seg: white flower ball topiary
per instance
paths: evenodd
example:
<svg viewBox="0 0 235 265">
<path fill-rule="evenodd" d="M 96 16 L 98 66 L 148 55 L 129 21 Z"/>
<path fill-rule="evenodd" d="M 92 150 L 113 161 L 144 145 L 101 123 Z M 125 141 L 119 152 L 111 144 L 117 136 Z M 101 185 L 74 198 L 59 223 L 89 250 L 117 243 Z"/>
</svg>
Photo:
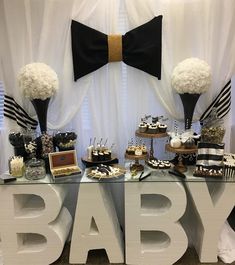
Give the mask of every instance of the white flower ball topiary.
<svg viewBox="0 0 235 265">
<path fill-rule="evenodd" d="M 44 100 L 54 95 L 58 88 L 59 83 L 57 75 L 55 71 L 49 66 L 43 63 L 32 63 L 26 65 L 20 69 L 18 76 L 18 83 L 21 90 L 22 88 L 23 95 L 31 100 L 35 99 L 39 99 Z"/>
<path fill-rule="evenodd" d="M 188 58 L 179 63 L 174 69 L 172 74 L 171 81 L 172 87 L 180 94 L 186 93 L 193 94 L 201 94 L 206 92 L 210 86 L 211 84 L 211 69 L 209 65 L 204 61 L 197 58 Z"/>
</svg>

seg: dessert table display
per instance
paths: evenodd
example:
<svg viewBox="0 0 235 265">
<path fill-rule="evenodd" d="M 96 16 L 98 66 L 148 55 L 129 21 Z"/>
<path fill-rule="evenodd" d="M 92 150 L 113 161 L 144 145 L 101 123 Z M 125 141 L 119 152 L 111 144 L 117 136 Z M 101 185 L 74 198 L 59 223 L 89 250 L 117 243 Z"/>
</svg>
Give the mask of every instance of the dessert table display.
<svg viewBox="0 0 235 265">
<path fill-rule="evenodd" d="M 153 117 L 145 115 L 135 132 L 135 137 L 151 139 L 149 154 L 145 145 L 141 143 L 128 145 L 125 155 L 126 160 L 135 160 L 134 164 L 119 165 L 111 147 L 106 146 L 108 139 L 96 142 L 96 138 L 90 140 L 86 156 L 81 159 L 86 167 L 83 174 L 78 166 L 75 148 L 77 137 L 76 132 L 58 132 L 54 135 L 47 132 L 47 112 L 50 100 L 58 88 L 58 79 L 56 73 L 48 66 L 42 63 L 33 63 L 22 68 L 18 77 L 19 85 L 25 97 L 31 101 L 38 117 L 40 132 L 39 136 L 26 128 L 26 132 L 9 134 L 9 140 L 14 148 L 15 156 L 9 159 L 9 173 L 1 177 L 2 212 L 0 220 L 2 229 L 0 233 L 5 264 L 13 265 L 24 264 L 26 260 L 35 264 L 49 264 L 59 257 L 70 230 L 72 220 L 71 215 L 63 205 L 68 184 L 80 184 L 74 219 L 70 256 L 70 263 L 86 263 L 89 250 L 104 248 L 111 263 L 144 264 L 155 265 L 156 261 L 163 265 L 173 264 L 184 254 L 188 246 L 188 236 L 192 238 L 201 262 L 216 262 L 218 253 L 217 244 L 221 227 L 234 207 L 235 182 L 234 177 L 234 154 L 227 154 L 224 158 L 223 130 L 216 115 L 204 120 L 200 141 L 197 145 L 191 136 L 172 139 L 165 149 L 179 155 L 178 164 L 174 166 L 168 161 L 160 160 L 154 156 L 153 139 L 168 137 L 167 127 L 162 116 Z M 183 105 L 186 130 L 190 129 L 196 104 L 201 94 L 209 88 L 211 81 L 210 67 L 203 61 L 196 58 L 189 58 L 177 65 L 172 74 L 172 86 L 180 96 Z M 125 228 L 121 229 L 110 189 L 112 182 L 115 186 L 118 182 L 124 186 Z M 189 204 L 194 226 L 197 230 L 188 235 L 180 222 L 187 211 L 187 202 Z M 182 154 L 191 154 L 198 153 L 196 167 L 188 167 L 182 164 Z M 140 165 L 139 160 L 145 160 L 145 165 Z M 83 26 L 73 22 L 72 29 L 76 25 Z M 120 45 L 121 36 L 117 38 Z"/>
<path fill-rule="evenodd" d="M 115 263 L 140 264 L 146 264 L 155 265 L 157 259 L 161 265 L 173 264 L 183 255 L 188 246 L 188 235 L 179 221 L 187 212 L 187 203 L 191 205 L 190 215 L 194 218 L 193 223 L 199 234 L 190 233 L 201 262 L 216 262 L 218 253 L 217 244 L 221 226 L 229 215 L 234 205 L 235 180 L 233 174 L 234 154 L 226 154 L 220 162 L 223 167 L 222 174 L 218 177 L 212 174 L 197 175 L 194 167 L 182 165 L 181 154 L 197 153 L 200 143 L 196 146 L 189 135 L 184 140 L 181 134 L 180 144 L 172 139 L 166 146 L 167 151 L 179 154 L 179 163 L 173 167 L 170 162 L 154 158 L 153 139 L 158 138 L 168 137 L 167 126 L 152 118 L 152 124 L 141 123 L 135 133 L 136 137 L 151 139 L 150 151 L 149 155 L 146 145 L 140 141 L 128 146 L 124 157 L 128 160 L 134 160 L 135 164 L 127 163 L 124 167 L 115 163 L 118 159 L 113 155 L 112 147 L 107 147 L 107 139 L 102 145 L 102 139 L 96 144 L 94 139 L 87 148 L 87 156 L 81 159 L 86 167 L 83 174 L 77 164 L 77 155 L 75 150 L 60 150 L 74 148 L 76 136 L 75 132 L 57 133 L 55 142 L 52 136 L 42 133 L 40 140 L 41 148 L 38 153 L 38 141 L 26 134 L 22 136 L 26 155 L 20 158 L 16 156 L 9 160 L 9 166 L 11 177 L 6 174 L 2 181 L 5 185 L 0 186 L 1 191 L 5 195 L 8 185 L 12 186 L 12 194 L 14 203 L 13 214 L 2 213 L 3 219 L 8 219 L 12 216 L 25 218 L 29 215 L 36 217 L 25 222 L 14 224 L 17 241 L 12 239 L 8 242 L 14 242 L 16 249 L 21 248 L 20 242 L 26 238 L 28 248 L 17 262 L 18 251 L 11 252 L 8 243 L 5 244 L 5 238 L 10 238 L 6 230 L 2 239 L 3 249 L 7 248 L 3 254 L 7 264 L 11 265 L 13 261 L 17 265 L 29 256 L 33 259 L 37 256 L 31 253 L 31 248 L 40 253 L 39 259 L 48 265 L 60 255 L 71 226 L 71 216 L 62 205 L 55 220 L 49 219 L 48 223 L 39 223 L 46 226 L 52 221 L 59 228 L 61 236 L 55 231 L 39 229 L 34 231 L 33 226 L 29 221 L 37 221 L 37 206 L 40 210 L 44 207 L 42 202 L 47 195 L 34 191 L 28 196 L 30 185 L 44 189 L 42 185 L 60 187 L 57 192 L 59 201 L 63 202 L 65 192 L 69 184 L 79 185 L 79 190 L 74 221 L 70 254 L 70 263 L 86 263 L 89 250 L 104 248 L 110 261 Z M 125 229 L 121 229 L 109 185 L 118 183 L 123 184 L 125 197 Z M 45 173 L 39 175 L 39 169 L 43 169 L 43 164 L 33 160 L 39 153 L 43 159 L 49 155 L 52 175 Z M 22 161 L 29 158 L 31 162 L 26 165 L 26 170 L 33 170 L 32 177 L 27 177 L 22 168 Z M 21 166 L 23 177 L 19 178 L 15 171 L 20 172 L 16 164 Z M 53 243 L 53 255 L 48 257 Z M 145 165 L 140 165 L 139 160 L 145 160 Z M 75 174 L 66 176 L 73 169 Z M 51 232 L 55 236 L 50 240 Z M 217 221 L 213 223 L 215 215 Z M 209 241 L 213 237 L 213 244 Z M 40 249 L 44 245 L 44 252 Z M 220 209 L 224 203 L 226 206 Z M 209 216 L 205 215 L 207 211 Z"/>
</svg>

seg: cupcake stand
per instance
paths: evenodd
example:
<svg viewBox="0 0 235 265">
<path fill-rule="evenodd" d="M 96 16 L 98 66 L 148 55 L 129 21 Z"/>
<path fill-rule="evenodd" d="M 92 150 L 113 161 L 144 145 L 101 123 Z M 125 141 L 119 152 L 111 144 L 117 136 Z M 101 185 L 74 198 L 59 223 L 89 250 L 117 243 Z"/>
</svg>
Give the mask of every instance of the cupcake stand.
<svg viewBox="0 0 235 265">
<path fill-rule="evenodd" d="M 138 130 L 136 130 L 135 135 L 138 137 L 145 138 L 149 138 L 151 139 L 150 152 L 149 158 L 150 160 L 153 159 L 157 159 L 154 156 L 153 139 L 156 138 L 161 138 L 166 137 L 168 136 L 166 132 L 162 133 L 151 133 L 141 132 Z"/>
<path fill-rule="evenodd" d="M 196 145 L 189 149 L 183 146 L 179 148 L 174 148 L 172 147 L 168 144 L 166 144 L 166 148 L 165 146 L 166 151 L 171 152 L 177 154 L 178 154 L 178 164 L 176 164 L 174 168 L 178 171 L 182 173 L 187 171 L 187 166 L 183 164 L 183 160 L 182 155 L 185 154 L 190 154 L 197 153 L 197 147 Z"/>
<path fill-rule="evenodd" d="M 138 162 L 140 161 L 138 160 L 146 160 L 146 159 L 148 155 L 148 154 L 137 155 L 133 155 L 125 154 L 125 158 L 129 160 L 133 160 L 136 162 L 130 166 L 130 171 L 142 171 L 144 170 L 144 166 Z"/>
</svg>

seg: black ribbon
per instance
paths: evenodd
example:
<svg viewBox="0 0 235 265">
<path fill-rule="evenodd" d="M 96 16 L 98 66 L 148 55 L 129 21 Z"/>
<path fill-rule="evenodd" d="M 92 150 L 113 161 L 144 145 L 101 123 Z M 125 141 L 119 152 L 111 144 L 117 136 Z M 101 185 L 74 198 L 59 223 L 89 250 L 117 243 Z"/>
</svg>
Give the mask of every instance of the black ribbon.
<svg viewBox="0 0 235 265">
<path fill-rule="evenodd" d="M 122 36 L 122 52 L 123 62 L 130 66 L 137 68 L 154 76 L 161 80 L 161 66 L 162 34 L 162 15 L 159 16 L 154 18 L 148 22 L 128 32 Z M 96 30 L 76 21 L 72 20 L 71 29 L 73 63 L 74 71 L 74 79 L 75 81 L 83 76 L 96 70 L 108 63 L 108 35 Z"/>
</svg>

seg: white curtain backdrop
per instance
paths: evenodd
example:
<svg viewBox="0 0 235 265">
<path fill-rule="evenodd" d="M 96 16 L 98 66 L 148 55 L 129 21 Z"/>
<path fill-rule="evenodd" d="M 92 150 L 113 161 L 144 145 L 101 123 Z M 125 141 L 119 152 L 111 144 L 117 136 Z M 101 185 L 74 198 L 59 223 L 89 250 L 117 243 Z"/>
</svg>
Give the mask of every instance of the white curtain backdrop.
<svg viewBox="0 0 235 265">
<path fill-rule="evenodd" d="M 78 142 L 77 149 L 79 158 L 85 154 L 90 137 L 108 139 L 108 145 L 115 143 L 119 159 L 123 158 L 125 149 L 129 139 L 134 138 L 136 128 L 141 117 L 146 114 L 159 115 L 166 115 L 171 119 L 183 119 L 182 105 L 179 98 L 171 88 L 170 79 L 172 71 L 176 64 L 188 57 L 198 57 L 208 62 L 212 66 L 213 82 L 211 89 L 200 98 L 195 113 L 196 120 L 201 115 L 213 98 L 235 71 L 235 39 L 234 29 L 235 17 L 234 13 L 235 5 L 234 0 L 177 0 L 89 0 L 41 0 L 0 0 L 0 79 L 4 81 L 6 92 L 17 100 L 31 115 L 35 115 L 34 109 L 29 101 L 23 98 L 18 88 L 16 79 L 19 69 L 25 64 L 38 61 L 48 64 L 57 72 L 60 83 L 59 91 L 50 103 L 48 117 L 48 127 L 53 130 L 73 129 L 78 135 Z M 109 64 L 94 72 L 74 82 L 71 52 L 70 27 L 71 19 L 76 20 L 107 34 L 114 33 L 123 33 L 151 19 L 159 14 L 163 15 L 162 81 L 160 81 L 146 73 L 120 63 Z M 7 136 L 9 131 L 13 126 L 6 124 L 5 131 L 1 132 L 0 138 L 6 154 L 0 161 L 1 171 L 6 169 L 6 161 L 12 150 L 11 146 L 7 143 Z M 157 152 L 161 155 L 164 151 L 164 140 L 157 142 Z M 228 134 L 225 139 L 230 139 Z"/>
<path fill-rule="evenodd" d="M 170 0 L 148 0 L 144 1 L 138 0 L 125 0 L 125 2 L 130 28 L 133 28 L 148 21 L 154 16 L 163 15 L 162 56 L 162 80 L 160 81 L 153 77 L 127 67 L 128 75 L 128 92 L 131 94 L 138 86 L 145 94 L 146 88 L 154 89 L 159 102 L 170 116 L 178 120 L 183 120 L 183 108 L 180 98 L 171 87 L 171 75 L 174 68 L 178 63 L 187 58 L 192 57 L 197 57 L 205 61 L 211 66 L 212 74 L 212 85 L 208 92 L 201 96 L 198 101 L 194 115 L 194 119 L 197 121 L 213 99 L 219 92 L 226 83 L 235 73 L 235 41 L 235 31 L 234 27 L 235 23 L 235 2 L 232 0 L 225 1 L 219 0 L 180 0 L 176 1 Z M 230 130 L 230 119 L 228 116 L 225 123 L 227 129 L 225 138 L 226 148 L 229 148 Z M 134 114 L 137 109 L 132 108 Z"/>
<path fill-rule="evenodd" d="M 99 100 L 99 105 L 92 107 L 95 114 L 103 110 L 98 109 L 102 103 L 109 102 L 113 103 L 116 100 L 114 95 L 117 87 L 120 87 L 120 64 L 113 65 L 109 76 L 107 75 L 108 67 L 102 69 L 79 80 L 75 83 L 73 80 L 73 69 L 71 51 L 70 29 L 71 19 L 76 19 L 81 22 L 95 28 L 108 34 L 116 31 L 117 19 L 119 8 L 119 2 L 115 0 L 101 0 L 97 1 L 73 0 L 44 1 L 30 0 L 19 1 L 15 0 L 0 0 L 1 58 L 1 72 L 0 80 L 4 81 L 6 93 L 12 96 L 31 114 L 35 114 L 34 110 L 30 102 L 22 97 L 21 93 L 18 88 L 16 78 L 20 68 L 28 63 L 35 62 L 43 62 L 51 66 L 58 74 L 60 85 L 59 93 L 51 100 L 48 115 L 48 127 L 51 129 L 69 129 L 73 128 L 79 135 L 79 141 L 81 145 L 83 135 L 90 137 L 87 133 L 81 126 L 81 113 L 79 111 L 84 98 L 90 87 L 90 94 L 96 98 L 95 105 Z M 6 161 L 8 156 L 12 152 L 12 148 L 6 143 L 6 157 L 1 157 L 1 171 L 5 170 L 7 165 Z M 1 143 L 6 142 L 8 133 L 12 126 L 12 122 L 6 121 L 6 129 L 1 134 Z M 89 134 L 97 130 L 101 136 L 103 129 L 95 117 L 95 123 L 91 128 Z M 104 96 L 110 87 L 110 94 L 111 99 Z M 80 155 L 87 142 L 79 149 Z M 109 107 L 105 105 L 105 111 Z M 100 101 L 101 98 L 104 102 Z"/>
</svg>

